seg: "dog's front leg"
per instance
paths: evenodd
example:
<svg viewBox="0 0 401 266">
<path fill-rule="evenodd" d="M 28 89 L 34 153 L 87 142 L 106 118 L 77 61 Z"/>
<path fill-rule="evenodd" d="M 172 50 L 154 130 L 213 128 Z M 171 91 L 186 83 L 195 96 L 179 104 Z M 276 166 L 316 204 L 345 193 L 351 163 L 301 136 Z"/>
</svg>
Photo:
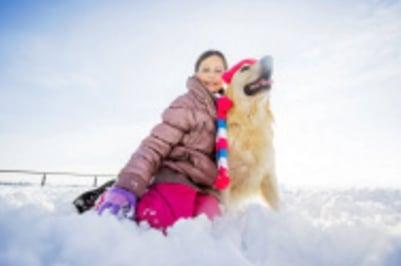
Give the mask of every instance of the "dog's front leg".
<svg viewBox="0 0 401 266">
<path fill-rule="evenodd" d="M 278 191 L 277 187 L 276 176 L 274 172 L 268 172 L 263 175 L 263 178 L 261 184 L 261 192 L 262 196 L 268 205 L 269 204 L 276 212 L 279 208 L 279 200 Z"/>
</svg>

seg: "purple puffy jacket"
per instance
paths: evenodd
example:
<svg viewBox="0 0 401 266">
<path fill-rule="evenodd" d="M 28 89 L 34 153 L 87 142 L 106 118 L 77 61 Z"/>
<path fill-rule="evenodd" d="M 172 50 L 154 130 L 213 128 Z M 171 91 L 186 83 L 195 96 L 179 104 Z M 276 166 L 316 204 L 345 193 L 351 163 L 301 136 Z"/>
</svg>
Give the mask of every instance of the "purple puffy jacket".
<svg viewBox="0 0 401 266">
<path fill-rule="evenodd" d="M 187 82 L 188 91 L 176 99 L 162 114 L 162 122 L 154 127 L 149 136 L 144 139 L 125 166 L 120 172 L 115 185 L 129 190 L 141 197 L 146 191 L 148 186 L 153 183 L 164 182 L 180 183 L 189 185 L 197 189 L 210 192 L 214 191 L 212 185 L 217 174 L 217 166 L 214 160 L 214 151 L 216 132 L 215 120 L 216 116 L 216 110 L 213 95 L 196 77 L 190 77 Z"/>
</svg>

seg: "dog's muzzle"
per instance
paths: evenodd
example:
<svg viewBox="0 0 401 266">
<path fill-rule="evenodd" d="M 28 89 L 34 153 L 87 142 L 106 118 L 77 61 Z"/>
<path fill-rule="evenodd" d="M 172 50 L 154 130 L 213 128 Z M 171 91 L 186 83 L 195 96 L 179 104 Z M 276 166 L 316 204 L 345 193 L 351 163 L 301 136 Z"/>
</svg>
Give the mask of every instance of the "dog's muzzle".
<svg viewBox="0 0 401 266">
<path fill-rule="evenodd" d="M 261 66 L 262 68 L 262 72 L 260 78 L 255 81 L 251 83 L 246 85 L 244 89 L 244 93 L 249 96 L 253 95 L 261 91 L 266 90 L 270 90 L 271 88 L 272 82 L 271 78 L 273 69 L 273 60 L 272 56 L 264 56 L 260 61 Z"/>
</svg>

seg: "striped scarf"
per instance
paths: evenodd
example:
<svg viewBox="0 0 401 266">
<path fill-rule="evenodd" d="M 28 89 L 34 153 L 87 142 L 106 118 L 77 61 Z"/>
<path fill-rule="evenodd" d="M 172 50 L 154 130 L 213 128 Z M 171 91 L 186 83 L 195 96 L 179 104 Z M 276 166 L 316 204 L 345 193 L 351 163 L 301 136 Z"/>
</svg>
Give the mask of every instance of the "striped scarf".
<svg viewBox="0 0 401 266">
<path fill-rule="evenodd" d="M 215 96 L 217 116 L 216 125 L 217 129 L 215 150 L 216 154 L 216 158 L 218 169 L 218 174 L 214 182 L 214 187 L 219 190 L 227 188 L 230 183 L 230 178 L 228 172 L 228 165 L 227 161 L 228 155 L 227 127 L 227 114 L 233 104 L 231 100 L 226 96 L 217 93 L 213 95 Z"/>
</svg>

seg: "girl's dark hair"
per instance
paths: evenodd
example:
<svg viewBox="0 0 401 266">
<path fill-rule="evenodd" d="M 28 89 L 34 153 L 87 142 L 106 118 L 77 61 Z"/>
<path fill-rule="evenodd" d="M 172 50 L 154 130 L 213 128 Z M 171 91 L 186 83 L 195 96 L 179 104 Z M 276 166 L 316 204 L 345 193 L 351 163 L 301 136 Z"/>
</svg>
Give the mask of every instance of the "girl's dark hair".
<svg viewBox="0 0 401 266">
<path fill-rule="evenodd" d="M 224 68 L 224 70 L 228 70 L 226 69 L 228 68 L 226 59 L 223 53 L 217 50 L 208 50 L 204 52 L 198 57 L 198 58 L 195 64 L 195 73 L 198 72 L 200 65 L 204 60 L 211 56 L 216 56 L 220 57 L 223 62 Z"/>
</svg>

